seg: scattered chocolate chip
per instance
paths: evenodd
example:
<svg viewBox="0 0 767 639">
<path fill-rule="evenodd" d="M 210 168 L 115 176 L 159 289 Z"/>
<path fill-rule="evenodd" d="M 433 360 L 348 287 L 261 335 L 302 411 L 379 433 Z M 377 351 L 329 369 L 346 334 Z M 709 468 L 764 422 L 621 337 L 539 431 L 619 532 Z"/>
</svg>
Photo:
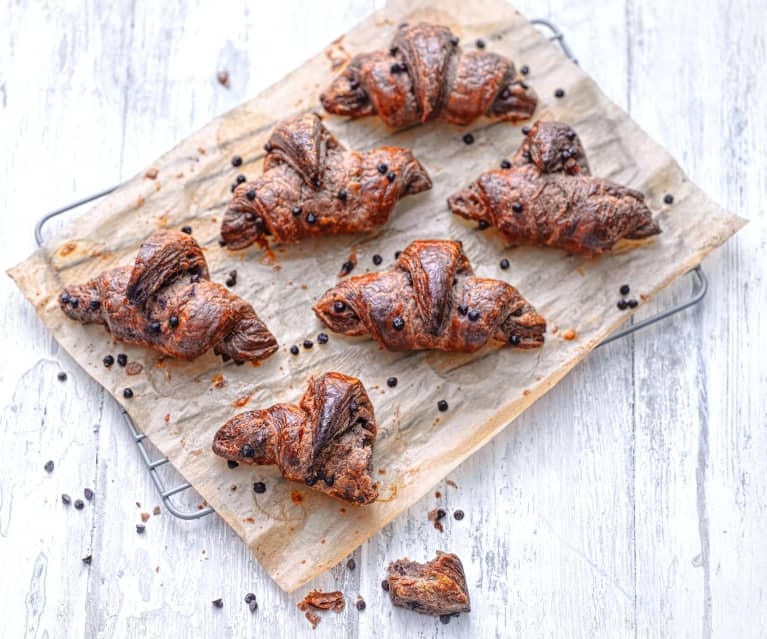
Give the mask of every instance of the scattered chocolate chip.
<svg viewBox="0 0 767 639">
<path fill-rule="evenodd" d="M 133 398 L 134 394 L 131 388 L 126 388 L 124 389 L 123 390 L 123 397 L 127 399 Z"/>
<path fill-rule="evenodd" d="M 516 334 L 512 334 L 509 338 L 509 343 L 513 346 L 517 346 L 521 343 L 521 339 L 518 334 L 517 336 Z"/>
<path fill-rule="evenodd" d="M 256 600 L 255 599 L 248 603 L 248 604 L 250 611 L 253 612 L 258 608 L 258 604 Z"/>
<path fill-rule="evenodd" d="M 310 349 L 313 347 L 313 343 L 312 340 L 306 339 L 305 339 L 303 343 L 303 347 L 306 349 Z"/>
<path fill-rule="evenodd" d="M 440 508 L 440 509 L 437 510 L 436 517 L 439 521 L 439 519 L 443 519 L 446 515 L 447 514 L 445 510 Z"/>
<path fill-rule="evenodd" d="M 503 159 L 500 164 L 501 169 L 510 169 L 511 167 L 511 162 L 506 159 Z"/>
<path fill-rule="evenodd" d="M 299 347 L 296 345 L 292 345 L 290 348 L 290 350 L 291 354 L 296 355 L 300 354 L 299 353 Z"/>
<path fill-rule="evenodd" d="M 237 271 L 236 269 L 229 272 L 227 280 L 225 282 L 226 286 L 231 288 L 232 287 L 236 285 L 237 281 Z"/>
<path fill-rule="evenodd" d="M 71 297 L 73 298 L 70 298 L 69 302 L 72 307 L 73 308 L 77 308 L 79 304 L 79 299 L 75 297 Z"/>
<path fill-rule="evenodd" d="M 76 499 L 74 502 L 74 508 L 78 510 L 82 510 L 84 507 L 84 502 L 80 499 Z"/>
<path fill-rule="evenodd" d="M 169 326 L 172 328 L 176 328 L 179 324 L 179 318 L 176 316 L 171 316 L 169 319 Z"/>
<path fill-rule="evenodd" d="M 273 149 L 272 145 L 268 142 L 263 145 L 263 148 L 266 153 L 270 153 Z"/>
<path fill-rule="evenodd" d="M 669 205 L 673 203 L 674 201 L 674 196 L 670 193 L 665 195 L 663 200 L 665 204 Z"/>
<path fill-rule="evenodd" d="M 392 323 L 393 328 L 398 331 L 402 331 L 404 329 L 405 325 L 404 319 L 400 317 L 395 317 Z"/>
<path fill-rule="evenodd" d="M 462 139 L 465 144 L 469 145 L 473 144 L 475 140 L 473 134 L 469 133 L 468 133 L 464 135 Z"/>
<path fill-rule="evenodd" d="M 517 317 L 521 317 L 524 313 L 524 307 L 520 306 L 520 307 L 515 309 L 512 313 L 513 316 Z"/>
<path fill-rule="evenodd" d="M 244 598 L 245 603 L 249 604 L 251 602 L 256 600 L 256 595 L 253 593 L 247 593 Z"/>
<path fill-rule="evenodd" d="M 232 166 L 237 167 L 241 166 L 243 162 L 242 158 L 238 155 L 234 155 L 231 159 L 231 162 Z"/>
<path fill-rule="evenodd" d="M 438 409 L 440 412 L 444 412 L 448 410 L 449 406 L 447 401 L 445 400 L 439 400 L 437 405 Z"/>
<path fill-rule="evenodd" d="M 67 373 L 63 371 L 60 371 L 57 375 L 57 379 L 62 382 L 67 380 Z"/>
<path fill-rule="evenodd" d="M 91 556 L 90 554 L 82 558 L 82 562 L 87 565 L 90 565 L 92 561 L 92 554 Z"/>
<path fill-rule="evenodd" d="M 329 340 L 328 334 L 324 333 L 319 333 L 317 336 L 317 340 L 318 344 L 322 345 L 326 344 Z"/>
<path fill-rule="evenodd" d="M 127 363 L 128 359 L 126 354 L 118 354 L 117 358 L 117 362 L 119 365 L 124 367 Z"/>
<path fill-rule="evenodd" d="M 506 270 L 509 268 L 510 264 L 508 258 L 504 258 L 500 260 L 500 264 L 499 265 L 502 270 Z"/>
<path fill-rule="evenodd" d="M 54 469 L 54 461 L 50 460 L 46 462 L 44 466 L 44 470 L 49 473 L 51 473 Z"/>
<path fill-rule="evenodd" d="M 468 312 L 468 319 L 473 322 L 478 320 L 480 317 L 480 313 L 478 310 L 474 309 Z"/>
<path fill-rule="evenodd" d="M 354 558 L 350 558 L 347 562 L 346 567 L 350 570 L 355 570 L 356 566 L 356 562 L 355 562 Z"/>
<path fill-rule="evenodd" d="M 137 534 L 142 534 L 145 532 L 146 528 L 147 527 L 143 524 L 136 524 L 136 530 Z"/>
<path fill-rule="evenodd" d="M 562 98 L 565 96 L 565 92 L 564 89 L 560 88 L 559 88 L 555 90 L 554 94 L 556 98 Z"/>
<path fill-rule="evenodd" d="M 439 616 L 440 622 L 445 625 L 450 623 L 451 617 L 452 616 L 448 614 L 444 614 Z"/>
<path fill-rule="evenodd" d="M 238 467 L 239 465 L 239 463 L 237 461 L 233 460 L 227 460 L 227 464 L 228 468 L 233 469 Z"/>
<path fill-rule="evenodd" d="M 395 181 L 396 177 L 396 173 L 394 172 L 389 172 L 387 176 L 387 180 L 391 183 L 393 183 Z"/>
<path fill-rule="evenodd" d="M 310 476 L 305 478 L 305 484 L 309 486 L 313 486 L 316 482 L 318 477 L 314 476 Z"/>
<path fill-rule="evenodd" d="M 192 233 L 192 227 L 187 225 L 180 228 L 181 232 L 186 233 L 184 234 L 191 235 Z"/>
<path fill-rule="evenodd" d="M 621 295 L 628 295 L 630 291 L 630 286 L 627 284 L 625 284 L 620 287 L 619 291 Z"/>
<path fill-rule="evenodd" d="M 388 580 L 382 580 L 381 585 L 381 586 L 383 590 L 388 592 L 390 588 L 390 586 Z"/>
<path fill-rule="evenodd" d="M 159 321 L 150 321 L 148 325 L 149 331 L 153 333 L 160 333 L 161 329 L 161 325 Z"/>
<path fill-rule="evenodd" d="M 387 385 L 392 388 L 396 387 L 398 382 L 398 381 L 397 377 L 389 377 L 387 380 Z"/>
<path fill-rule="evenodd" d="M 319 177 L 316 177 L 312 179 L 312 184 L 315 188 L 319 188 L 321 184 Z"/>
<path fill-rule="evenodd" d="M 476 47 L 479 49 L 484 49 L 486 45 L 486 43 L 481 39 L 477 39 L 476 42 Z"/>
<path fill-rule="evenodd" d="M 624 310 L 628 307 L 628 303 L 626 300 L 620 299 L 617 304 L 617 308 L 620 310 Z"/>
<path fill-rule="evenodd" d="M 457 36 L 453 36 L 451 39 L 451 44 L 454 46 L 458 46 L 460 41 L 460 40 Z"/>
<path fill-rule="evenodd" d="M 223 599 L 219 598 L 211 601 L 212 605 L 217 608 L 222 608 L 224 604 L 223 603 Z"/>
<path fill-rule="evenodd" d="M 300 216 L 302 212 L 302 207 L 297 206 L 292 208 L 292 215 L 296 216 Z"/>
<path fill-rule="evenodd" d="M 383 259 L 381 255 L 377 254 L 373 255 L 372 260 L 374 265 L 379 265 L 382 263 Z"/>
<path fill-rule="evenodd" d="M 338 191 L 337 196 L 340 201 L 345 202 L 347 199 L 347 191 L 344 189 L 342 189 Z"/>
<path fill-rule="evenodd" d="M 388 171 L 388 165 L 384 163 L 382 163 L 377 166 L 378 173 L 382 174 L 386 174 Z"/>
<path fill-rule="evenodd" d="M 230 84 L 230 78 L 228 70 L 222 70 L 217 72 L 216 76 L 217 82 L 226 88 L 229 88 Z"/>
<path fill-rule="evenodd" d="M 394 255 L 396 261 L 397 260 L 398 260 L 402 252 L 403 251 L 396 251 Z"/>
<path fill-rule="evenodd" d="M 71 498 L 68 494 L 64 493 L 62 493 L 61 498 L 62 503 L 68 506 L 71 502 Z"/>
<path fill-rule="evenodd" d="M 347 275 L 353 270 L 355 265 L 353 261 L 349 260 L 347 260 L 342 264 L 341 271 L 340 271 L 342 276 Z"/>
<path fill-rule="evenodd" d="M 360 598 L 355 604 L 358 611 L 362 611 L 365 610 L 366 606 L 366 602 L 364 600 Z"/>
<path fill-rule="evenodd" d="M 255 190 L 251 189 L 249 189 L 245 194 L 246 198 L 250 201 L 251 201 L 255 200 L 256 196 L 256 194 Z"/>
<path fill-rule="evenodd" d="M 530 70 L 528 65 L 522 65 L 519 70 L 522 75 L 528 75 Z"/>
<path fill-rule="evenodd" d="M 83 492 L 85 497 L 88 501 L 92 501 L 94 496 L 94 492 L 93 490 L 89 488 L 85 488 Z"/>
<path fill-rule="evenodd" d="M 107 355 L 102 360 L 105 367 L 109 368 L 113 365 L 115 360 L 113 356 L 111 355 Z"/>
<path fill-rule="evenodd" d="M 457 308 L 458 313 L 463 316 L 467 315 L 468 311 L 468 307 L 465 305 L 459 305 Z"/>
<path fill-rule="evenodd" d="M 454 519 L 459 521 L 463 519 L 464 517 L 464 511 L 460 510 L 456 510 L 453 515 Z"/>
<path fill-rule="evenodd" d="M 266 486 L 264 482 L 255 482 L 253 485 L 254 492 L 258 494 L 263 494 L 266 490 Z"/>
<path fill-rule="evenodd" d="M 246 182 L 247 179 L 245 175 L 241 174 L 239 174 L 236 178 L 236 184 L 240 184 Z"/>
<path fill-rule="evenodd" d="M 394 74 L 398 73 L 402 71 L 402 69 L 399 63 L 393 63 L 390 67 L 390 72 Z"/>
<path fill-rule="evenodd" d="M 334 483 L 334 476 L 326 476 L 324 479 L 325 484 L 329 487 L 332 487 Z"/>
<path fill-rule="evenodd" d="M 638 301 L 635 299 L 629 299 L 627 302 L 628 307 L 631 308 L 636 308 L 638 305 Z"/>
<path fill-rule="evenodd" d="M 338 300 L 334 302 L 334 311 L 338 313 L 345 311 L 346 305 L 343 301 Z"/>
</svg>

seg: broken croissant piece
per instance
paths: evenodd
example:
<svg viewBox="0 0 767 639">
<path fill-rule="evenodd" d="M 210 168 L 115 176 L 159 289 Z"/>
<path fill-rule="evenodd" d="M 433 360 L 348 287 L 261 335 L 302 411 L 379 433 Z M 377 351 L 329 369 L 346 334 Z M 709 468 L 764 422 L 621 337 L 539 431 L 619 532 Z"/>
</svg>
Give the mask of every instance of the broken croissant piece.
<svg viewBox="0 0 767 639">
<path fill-rule="evenodd" d="M 514 287 L 502 281 L 475 277 L 470 264 L 459 243 L 445 240 L 430 240 L 412 242 L 401 254 L 392 270 L 361 275 L 347 279 L 326 292 L 314 307 L 315 314 L 332 330 L 349 336 L 368 334 L 391 351 L 434 349 L 447 351 L 474 352 L 492 340 L 520 348 L 534 348 L 543 345 L 546 322 Z"/>
<path fill-rule="evenodd" d="M 530 119 L 538 103 L 536 95 L 526 84 L 509 59 L 485 50 L 461 51 L 458 39 L 447 27 L 425 23 L 413 25 L 400 25 L 388 50 L 357 54 L 319 98 L 328 112 L 353 118 L 377 114 L 389 127 L 398 128 L 437 119 L 463 126 L 482 116 L 517 122 Z"/>
<path fill-rule="evenodd" d="M 346 150 L 323 125 L 317 114 L 307 114 L 282 121 L 276 127 L 265 147 L 267 152 L 263 164 L 263 175 L 256 180 L 243 182 L 236 187 L 221 227 L 222 240 L 229 249 L 242 249 L 271 235 L 275 241 L 290 243 L 315 236 L 366 232 L 384 225 L 398 200 L 407 195 L 429 190 L 432 185 L 429 175 L 408 149 L 387 147 L 360 152 Z"/>
<path fill-rule="evenodd" d="M 378 497 L 377 485 L 371 477 L 373 447 L 377 433 L 373 407 L 362 383 L 357 379 L 334 372 L 309 379 L 307 389 L 299 405 L 278 404 L 266 409 L 245 412 L 232 418 L 216 433 L 212 447 L 214 453 L 226 459 L 247 464 L 276 465 L 286 479 L 301 482 L 325 494 L 357 504 L 369 504 Z"/>
<path fill-rule="evenodd" d="M 511 168 L 487 171 L 468 187 L 448 197 L 448 205 L 452 212 L 467 219 L 478 221 L 483 226 L 492 225 L 513 244 L 529 244 L 563 249 L 571 253 L 592 256 L 608 252 L 621 239 L 643 239 L 661 232 L 646 204 L 642 193 L 606 179 L 591 176 L 585 154 L 576 133 L 567 124 L 539 121 L 532 128 L 513 159 Z"/>
<path fill-rule="evenodd" d="M 409 609 L 422 614 L 438 616 L 447 615 L 457 615 L 463 612 L 470 612 L 470 599 L 462 564 L 457 555 L 437 551 L 435 559 L 425 563 L 412 562 L 406 558 L 391 562 L 388 568 L 387 582 L 390 599 L 393 605 Z"/>
<path fill-rule="evenodd" d="M 210 281 L 206 259 L 194 237 L 175 230 L 161 230 L 154 233 L 142 243 L 133 266 L 118 267 L 104 272 L 84 284 L 67 286 L 59 297 L 60 307 L 69 318 L 85 323 L 101 323 L 117 340 L 149 347 L 171 357 L 192 360 L 212 348 L 216 353 L 239 362 L 263 360 L 278 349 L 276 340 L 249 303 L 228 291 L 224 286 Z"/>
</svg>

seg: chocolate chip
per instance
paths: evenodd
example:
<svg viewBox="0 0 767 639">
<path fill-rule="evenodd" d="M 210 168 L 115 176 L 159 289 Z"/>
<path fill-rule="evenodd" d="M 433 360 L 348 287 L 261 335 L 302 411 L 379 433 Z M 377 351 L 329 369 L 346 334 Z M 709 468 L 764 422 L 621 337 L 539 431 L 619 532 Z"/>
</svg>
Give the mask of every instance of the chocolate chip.
<svg viewBox="0 0 767 639">
<path fill-rule="evenodd" d="M 390 589 L 390 585 L 388 581 L 386 580 L 382 580 L 381 585 L 381 586 L 383 590 L 388 592 Z"/>
<path fill-rule="evenodd" d="M 669 205 L 673 203 L 674 201 L 674 196 L 670 193 L 665 195 L 663 200 L 665 204 Z"/>
<path fill-rule="evenodd" d="M 90 565 L 92 561 L 92 554 L 91 556 L 90 554 L 82 558 L 82 562 L 87 565 Z"/>
<path fill-rule="evenodd" d="M 372 260 L 374 265 L 379 265 L 382 263 L 383 259 L 381 255 L 376 254 L 372 256 Z"/>
<path fill-rule="evenodd" d="M 404 329 L 405 325 L 404 319 L 400 317 L 395 317 L 392 323 L 393 328 L 398 331 L 402 331 Z"/>
<path fill-rule="evenodd" d="M 460 510 L 456 510 L 453 515 L 455 520 L 462 520 L 464 517 L 464 511 Z"/>
<path fill-rule="evenodd" d="M 324 345 L 325 344 L 329 341 L 329 336 L 325 333 L 319 333 L 317 336 L 317 341 L 320 345 Z"/>
<path fill-rule="evenodd" d="M 54 461 L 50 460 L 46 462 L 44 466 L 44 470 L 49 473 L 51 473 L 54 469 Z"/>
<path fill-rule="evenodd" d="M 291 354 L 296 355 L 300 354 L 299 353 L 299 347 L 296 345 L 292 345 L 290 348 L 290 350 Z"/>
<path fill-rule="evenodd" d="M 222 608 L 224 604 L 223 603 L 223 599 L 219 598 L 211 601 L 212 605 L 217 608 Z"/>
<path fill-rule="evenodd" d="M 366 604 L 364 600 L 363 599 L 359 599 L 356 603 L 356 607 L 358 611 L 362 611 L 366 609 Z"/>
<path fill-rule="evenodd" d="M 511 162 L 506 159 L 505 159 L 501 161 L 500 165 L 502 169 L 510 169 L 511 167 Z"/>
<path fill-rule="evenodd" d="M 255 190 L 251 189 L 249 189 L 245 194 L 246 198 L 250 201 L 251 201 L 255 200 L 256 196 L 256 194 Z"/>
<path fill-rule="evenodd" d="M 61 498 L 62 503 L 68 506 L 71 502 L 71 498 L 68 494 L 64 493 L 62 493 Z"/>
<path fill-rule="evenodd" d="M 117 359 L 117 363 L 121 366 L 126 366 L 128 359 L 126 354 L 118 354 Z"/>
<path fill-rule="evenodd" d="M 392 172 L 389 172 L 387 176 L 387 180 L 391 183 L 393 183 L 395 181 L 396 177 L 396 173 Z"/>
<path fill-rule="evenodd" d="M 528 75 L 529 73 L 529 66 L 527 65 L 522 65 L 519 70 L 522 75 Z"/>
<path fill-rule="evenodd" d="M 444 614 L 439 616 L 440 622 L 445 625 L 450 623 L 451 617 L 452 616 L 448 614 Z"/>
<path fill-rule="evenodd" d="M 392 388 L 396 387 L 398 382 L 398 381 L 397 377 L 389 377 L 387 380 L 387 385 Z"/>
<path fill-rule="evenodd" d="M 627 304 L 629 308 L 636 308 L 638 305 L 638 301 L 635 299 L 631 299 L 627 301 Z"/>
<path fill-rule="evenodd" d="M 513 346 L 517 346 L 521 343 L 521 339 L 518 335 L 514 334 L 509 337 L 509 343 Z"/>
<path fill-rule="evenodd" d="M 468 316 L 469 320 L 473 322 L 478 320 L 480 317 L 480 313 L 478 310 L 474 309 L 468 313 Z"/>
<path fill-rule="evenodd" d="M 231 158 L 231 162 L 232 166 L 237 167 L 241 165 L 243 161 L 240 155 L 235 155 Z"/>
<path fill-rule="evenodd" d="M 184 233 L 190 235 L 192 234 L 192 227 L 187 225 L 188 226 L 184 226 L 179 230 Z"/>
<path fill-rule="evenodd" d="M 347 199 L 347 191 L 343 189 L 341 189 L 340 191 L 339 189 L 337 196 L 340 201 L 345 202 Z"/>
<path fill-rule="evenodd" d="M 292 208 L 292 215 L 296 216 L 300 216 L 302 212 L 302 207 L 298 206 Z"/>
<path fill-rule="evenodd" d="M 523 208 L 522 204 L 518 202 L 514 202 L 512 205 L 512 210 L 516 213 L 522 213 L 523 209 Z"/>
<path fill-rule="evenodd" d="M 356 563 L 354 559 L 355 558 L 350 558 L 347 562 L 346 567 L 350 570 L 354 570 L 356 567 Z"/>
<path fill-rule="evenodd" d="M 250 445 L 244 444 L 240 449 L 240 455 L 245 458 L 251 458 L 255 457 L 255 450 Z"/>
<path fill-rule="evenodd" d="M 306 216 L 306 222 L 311 225 L 316 223 L 317 219 L 315 214 L 309 212 Z"/>
<path fill-rule="evenodd" d="M 627 301 L 622 299 L 623 300 L 619 300 L 617 304 L 617 308 L 620 310 L 624 310 L 628 307 L 628 303 Z"/>
<path fill-rule="evenodd" d="M 306 339 L 305 339 L 303 343 L 303 347 L 306 349 L 310 349 L 313 347 L 313 343 L 312 340 Z"/>
<path fill-rule="evenodd" d="M 74 502 L 74 508 L 78 510 L 82 510 L 84 507 L 84 502 L 80 499 L 76 499 Z"/>
<path fill-rule="evenodd" d="M 136 530 L 137 534 L 142 534 L 145 532 L 146 528 L 147 527 L 143 524 L 136 524 Z"/>
<path fill-rule="evenodd" d="M 258 494 L 263 494 L 266 490 L 266 486 L 264 482 L 255 482 L 253 485 L 254 492 Z"/>
<path fill-rule="evenodd" d="M 245 182 L 246 180 L 246 176 L 242 174 L 239 174 L 236 178 L 236 184 L 240 184 Z"/>
<path fill-rule="evenodd" d="M 67 373 L 63 371 L 60 371 L 57 375 L 57 379 L 62 382 L 67 380 Z"/>
<path fill-rule="evenodd" d="M 94 496 L 94 492 L 93 490 L 89 488 L 85 488 L 83 492 L 85 497 L 88 501 L 92 501 L 92 500 Z"/>
<path fill-rule="evenodd" d="M 628 295 L 630 292 L 630 286 L 627 284 L 625 284 L 620 287 L 619 291 L 621 295 Z"/>
<path fill-rule="evenodd" d="M 382 174 L 386 174 L 388 171 L 388 165 L 384 163 L 382 163 L 377 166 L 378 173 Z"/>
<path fill-rule="evenodd" d="M 171 316 L 169 319 L 169 326 L 172 328 L 176 328 L 179 324 L 179 318 L 176 316 Z"/>
<path fill-rule="evenodd" d="M 227 464 L 228 468 L 233 469 L 238 467 L 239 465 L 239 463 L 237 461 L 233 460 L 227 460 Z"/>
<path fill-rule="evenodd" d="M 476 42 L 476 47 L 479 49 L 484 49 L 486 45 L 486 43 L 481 39 L 477 39 Z"/>
<path fill-rule="evenodd" d="M 565 96 L 565 92 L 564 89 L 560 88 L 559 88 L 555 90 L 554 94 L 556 98 L 562 98 Z"/>
<path fill-rule="evenodd" d="M 131 388 L 127 388 L 123 389 L 123 397 L 127 399 L 129 399 L 133 398 L 134 394 Z"/>
<path fill-rule="evenodd" d="M 247 593 L 244 598 L 245 603 L 249 604 L 251 602 L 256 600 L 256 595 L 253 593 Z"/>
<path fill-rule="evenodd" d="M 510 264 L 508 258 L 504 258 L 500 260 L 500 264 L 499 265 L 502 270 L 506 270 L 509 268 Z"/>
<path fill-rule="evenodd" d="M 94 300 L 90 300 L 88 305 L 90 310 L 91 310 L 95 311 L 100 309 L 101 303 L 98 299 L 92 299 Z"/>
<path fill-rule="evenodd" d="M 449 406 L 447 401 L 443 399 L 444 400 L 439 400 L 437 405 L 438 409 L 440 412 L 444 412 L 448 410 Z"/>
<path fill-rule="evenodd" d="M 341 274 L 343 275 L 347 275 L 354 269 L 355 263 L 350 260 L 346 260 L 342 265 L 341 270 Z"/>
<path fill-rule="evenodd" d="M 464 135 L 462 139 L 465 144 L 469 145 L 473 144 L 475 140 L 473 134 L 469 133 L 468 133 Z"/>
<path fill-rule="evenodd" d="M 114 364 L 114 357 L 111 355 L 107 355 L 102 360 L 105 367 L 109 368 L 110 367 Z"/>
</svg>

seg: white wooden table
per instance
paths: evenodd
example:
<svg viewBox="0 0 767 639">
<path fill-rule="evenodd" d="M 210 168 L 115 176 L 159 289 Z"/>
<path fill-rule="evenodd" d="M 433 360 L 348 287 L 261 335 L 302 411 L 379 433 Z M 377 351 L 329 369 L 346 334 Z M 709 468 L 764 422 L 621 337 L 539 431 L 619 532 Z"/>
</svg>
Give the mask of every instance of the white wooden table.
<svg viewBox="0 0 767 639">
<path fill-rule="evenodd" d="M 677 157 L 690 176 L 726 207 L 754 221 L 704 264 L 712 285 L 704 305 L 594 353 L 549 394 L 450 477 L 459 488 L 439 487 L 444 497 L 428 496 L 355 553 L 356 571 L 339 565 L 313 585 L 347 592 L 349 605 L 341 615 L 324 615 L 317 637 L 766 637 L 767 629 L 767 313 L 765 198 L 767 191 L 767 46 L 763 0 L 685 0 L 597 0 L 590 2 L 518 0 L 517 7 L 529 17 L 550 17 L 564 32 L 584 68 L 594 75 L 606 92 Z M 140 515 L 160 503 L 112 400 L 59 349 L 8 278 L 3 277 L 0 451 L 0 613 L 2 637 L 307 636 L 312 630 L 294 605 L 308 589 L 287 596 L 273 585 L 238 538 L 216 515 L 188 523 L 164 513 L 149 519 L 145 535 L 135 534 Z M 25 258 L 34 247 L 32 227 L 39 214 L 128 177 L 205 122 L 270 85 L 380 5 L 374 1 L 264 3 L 197 1 L 88 3 L 0 1 L 0 257 L 4 269 Z M 438 548 L 459 552 L 468 570 L 474 610 L 448 625 L 389 606 L 379 585 L 387 562 L 404 555 L 423 560 Z M 425 514 L 436 506 L 466 511 L 464 521 L 447 520 L 445 534 L 435 531 Z M 81 512 L 61 504 L 62 491 L 80 499 L 86 486 L 97 493 Z M 688 281 L 661 295 L 647 314 L 689 294 Z M 250 590 L 258 595 L 259 609 L 252 615 L 242 599 Z M 231 89 L 215 81 L 222 67 L 230 70 Z M 363 613 L 352 605 L 358 592 L 368 601 Z M 56 461 L 53 474 L 42 469 L 48 459 Z M 223 610 L 210 605 L 221 596 Z"/>
</svg>

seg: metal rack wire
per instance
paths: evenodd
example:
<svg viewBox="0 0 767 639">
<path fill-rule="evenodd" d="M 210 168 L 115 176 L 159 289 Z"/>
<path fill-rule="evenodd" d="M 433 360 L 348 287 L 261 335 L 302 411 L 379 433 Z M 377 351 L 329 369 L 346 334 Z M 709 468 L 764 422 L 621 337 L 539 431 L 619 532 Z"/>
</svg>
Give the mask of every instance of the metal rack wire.
<svg viewBox="0 0 767 639">
<path fill-rule="evenodd" d="M 122 415 L 144 463 L 167 511 L 182 520 L 192 520 L 201 518 L 215 511 L 210 506 L 194 511 L 183 510 L 170 501 L 172 497 L 192 487 L 187 481 L 167 489 L 158 469 L 170 461 L 165 457 L 152 457 L 146 446 L 146 435 L 139 433 L 127 412 L 121 408 Z M 708 292 L 708 281 L 701 267 L 697 266 L 687 274 L 693 278 L 693 289 L 690 298 L 641 321 L 634 323 L 603 340 L 597 347 L 600 347 L 625 337 L 674 315 L 701 302 Z M 47 213 L 37 221 L 34 231 L 36 241 L 39 247 L 43 244 L 42 230 L 46 223 L 57 216 L 108 195 L 118 188 L 119 184 Z M 543 19 L 534 19 L 530 21 L 537 26 L 543 27 L 550 32 L 549 41 L 556 41 L 564 53 L 574 64 L 579 63 L 565 40 L 563 33 L 550 21 Z"/>
</svg>

